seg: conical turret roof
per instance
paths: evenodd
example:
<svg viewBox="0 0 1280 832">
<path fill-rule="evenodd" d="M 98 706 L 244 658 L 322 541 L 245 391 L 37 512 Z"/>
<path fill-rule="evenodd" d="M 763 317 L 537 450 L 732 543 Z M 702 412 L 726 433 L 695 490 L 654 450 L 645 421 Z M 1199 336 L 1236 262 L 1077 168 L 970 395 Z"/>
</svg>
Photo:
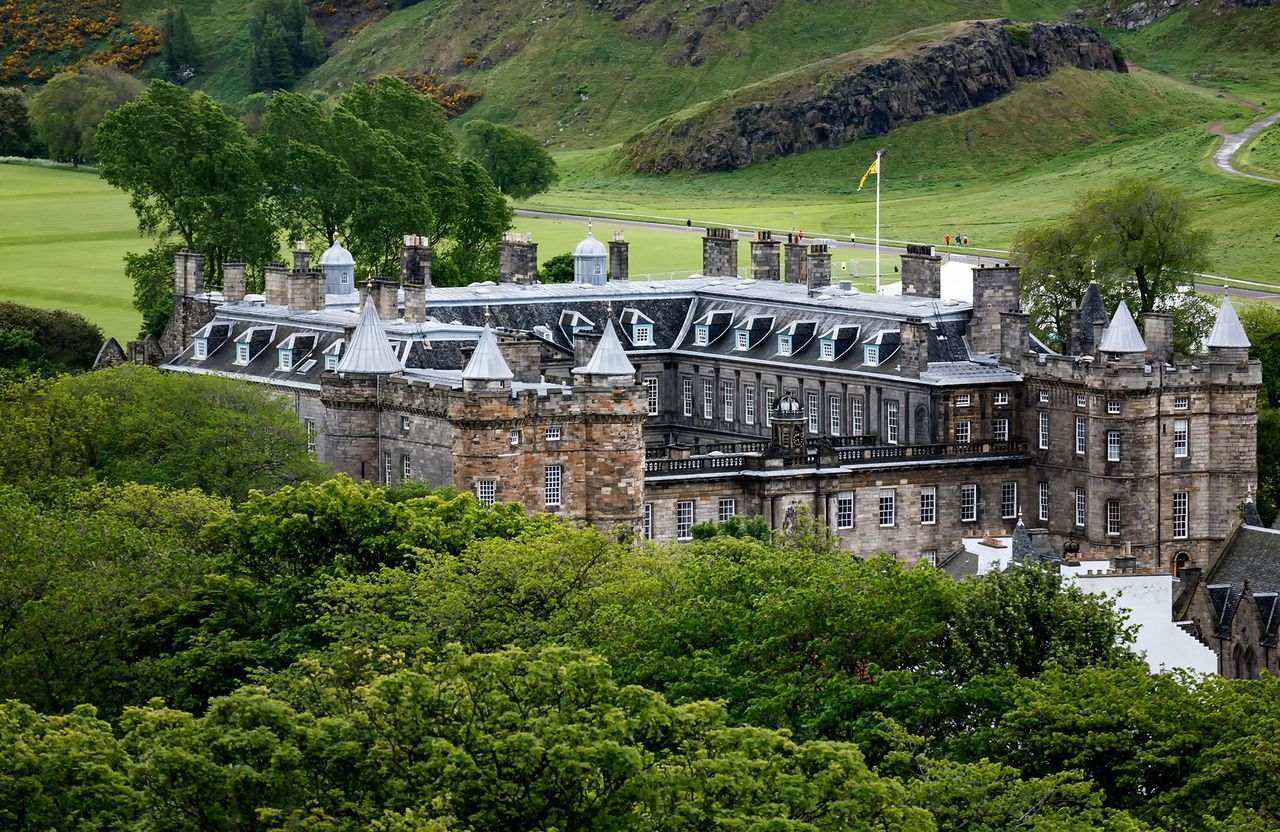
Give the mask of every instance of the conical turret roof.
<svg viewBox="0 0 1280 832">
<path fill-rule="evenodd" d="M 366 298 L 354 333 L 336 369 L 340 373 L 386 374 L 401 372 L 403 368 L 391 347 L 384 327 L 371 298 Z"/>
<path fill-rule="evenodd" d="M 467 381 L 510 381 L 515 377 L 499 350 L 495 332 L 486 326 L 469 361 L 462 373 L 462 380 Z"/>
<path fill-rule="evenodd" d="M 1108 318 L 1105 306 L 1098 285 L 1095 280 L 1090 282 L 1083 293 L 1079 309 L 1081 321 L 1091 325 L 1096 322 L 1106 323 Z"/>
<path fill-rule="evenodd" d="M 1122 300 L 1104 333 L 1099 346 L 1099 351 L 1111 353 L 1145 353 L 1147 348 L 1134 319 L 1128 308 L 1126 303 Z"/>
<path fill-rule="evenodd" d="M 1248 348 L 1251 344 L 1229 298 L 1224 295 L 1215 323 L 1206 341 L 1206 348 Z"/>
<path fill-rule="evenodd" d="M 585 366 L 576 368 L 572 372 L 602 377 L 634 375 L 635 370 L 622 347 L 611 319 L 608 319 L 601 340 L 591 358 Z"/>
</svg>

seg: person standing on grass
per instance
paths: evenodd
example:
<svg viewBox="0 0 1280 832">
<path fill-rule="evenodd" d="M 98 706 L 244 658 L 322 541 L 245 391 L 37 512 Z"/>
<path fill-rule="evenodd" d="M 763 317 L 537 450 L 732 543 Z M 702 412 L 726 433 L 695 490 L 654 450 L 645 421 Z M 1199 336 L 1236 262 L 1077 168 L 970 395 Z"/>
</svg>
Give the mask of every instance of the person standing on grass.
<svg viewBox="0 0 1280 832">
<path fill-rule="evenodd" d="M 948 234 L 945 237 L 945 245 L 949 246 L 951 241 L 951 236 L 952 235 Z"/>
</svg>

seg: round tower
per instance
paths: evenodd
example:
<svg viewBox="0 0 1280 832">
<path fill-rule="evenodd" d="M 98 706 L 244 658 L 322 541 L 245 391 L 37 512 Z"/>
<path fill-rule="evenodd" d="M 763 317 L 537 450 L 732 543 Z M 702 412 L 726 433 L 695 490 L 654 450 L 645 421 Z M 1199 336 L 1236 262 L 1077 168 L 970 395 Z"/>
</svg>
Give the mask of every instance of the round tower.
<svg viewBox="0 0 1280 832">
<path fill-rule="evenodd" d="M 350 252 L 337 241 L 321 254 L 318 265 L 325 277 L 325 294 L 346 294 L 356 291 L 354 280 L 354 259 Z"/>
</svg>

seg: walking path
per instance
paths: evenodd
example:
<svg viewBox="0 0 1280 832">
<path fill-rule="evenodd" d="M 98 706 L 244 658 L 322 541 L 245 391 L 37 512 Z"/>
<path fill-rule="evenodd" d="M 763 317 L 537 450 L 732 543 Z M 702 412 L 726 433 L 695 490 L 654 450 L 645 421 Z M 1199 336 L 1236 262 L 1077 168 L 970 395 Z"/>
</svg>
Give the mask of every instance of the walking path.
<svg viewBox="0 0 1280 832">
<path fill-rule="evenodd" d="M 1271 177 L 1242 171 L 1232 164 L 1233 155 L 1257 134 L 1280 121 L 1280 112 L 1276 112 L 1251 124 L 1242 131 L 1235 134 L 1223 134 L 1223 142 L 1213 156 L 1214 165 L 1225 173 L 1261 181 L 1280 184 L 1280 178 Z"/>
</svg>

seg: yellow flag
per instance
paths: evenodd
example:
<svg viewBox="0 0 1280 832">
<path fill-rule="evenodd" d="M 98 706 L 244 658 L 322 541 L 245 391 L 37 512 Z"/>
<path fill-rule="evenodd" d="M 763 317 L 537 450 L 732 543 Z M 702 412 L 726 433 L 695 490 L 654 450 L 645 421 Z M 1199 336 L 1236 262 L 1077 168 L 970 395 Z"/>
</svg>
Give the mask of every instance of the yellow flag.
<svg viewBox="0 0 1280 832">
<path fill-rule="evenodd" d="M 866 179 L 873 173 L 879 176 L 879 156 L 873 161 L 860 181 L 857 190 L 860 191 L 865 183 Z"/>
</svg>

